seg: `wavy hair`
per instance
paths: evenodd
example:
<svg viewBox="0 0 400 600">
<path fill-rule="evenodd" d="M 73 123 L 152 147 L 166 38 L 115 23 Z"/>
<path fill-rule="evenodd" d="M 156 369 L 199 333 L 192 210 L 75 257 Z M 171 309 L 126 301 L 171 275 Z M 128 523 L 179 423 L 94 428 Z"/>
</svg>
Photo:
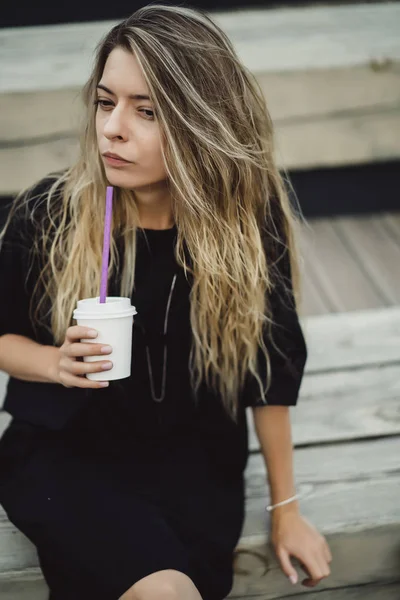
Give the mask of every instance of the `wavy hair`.
<svg viewBox="0 0 400 600">
<path fill-rule="evenodd" d="M 227 35 L 203 12 L 185 7 L 150 4 L 112 28 L 98 46 L 93 71 L 84 89 L 86 111 L 80 146 L 80 155 L 75 165 L 55 179 L 44 202 L 47 218 L 43 220 L 34 247 L 35 254 L 41 256 L 43 266 L 36 290 L 35 319 L 44 318 L 46 297 L 52 299 L 47 308 L 55 344 L 62 344 L 78 298 L 97 296 L 100 282 L 103 220 L 98 199 L 105 197 L 107 182 L 97 146 L 95 126 L 96 85 L 100 81 L 107 58 L 114 48 L 120 47 L 133 53 L 143 70 L 163 138 L 163 156 L 173 201 L 173 212 L 178 231 L 176 251 L 177 261 L 192 278 L 190 319 L 193 333 L 193 344 L 189 364 L 194 391 L 204 381 L 219 393 L 227 412 L 235 418 L 238 396 L 249 372 L 256 378 L 264 400 L 270 381 L 270 364 L 264 331 L 271 323 L 270 293 L 274 285 L 274 262 L 267 249 L 278 242 L 281 253 L 288 253 L 296 295 L 298 269 L 293 232 L 295 216 L 290 205 L 284 183 L 275 163 L 273 127 L 264 96 L 256 79 L 240 61 Z M 113 219 L 113 240 L 110 256 L 109 277 L 113 276 L 120 270 L 120 295 L 130 296 L 134 287 L 136 231 L 140 224 L 133 191 L 115 187 Z M 261 381 L 257 367 L 260 348 L 267 362 L 267 381 Z M 124 260 L 121 266 L 115 240 L 119 234 L 124 239 Z"/>
</svg>

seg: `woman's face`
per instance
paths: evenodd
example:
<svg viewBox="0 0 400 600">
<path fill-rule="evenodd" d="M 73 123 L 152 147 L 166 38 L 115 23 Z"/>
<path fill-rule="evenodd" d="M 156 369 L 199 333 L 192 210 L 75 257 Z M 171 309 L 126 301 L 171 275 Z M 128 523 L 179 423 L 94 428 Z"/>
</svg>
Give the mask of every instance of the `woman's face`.
<svg viewBox="0 0 400 600">
<path fill-rule="evenodd" d="M 140 67 L 134 55 L 122 48 L 115 48 L 108 57 L 97 91 L 98 103 L 96 117 L 96 126 L 98 146 L 105 169 L 107 178 L 111 185 L 136 190 L 152 187 L 157 188 L 159 184 L 165 185 L 167 177 L 161 152 L 161 135 L 158 122 L 155 118 L 154 109 L 149 97 L 148 87 Z"/>
</svg>

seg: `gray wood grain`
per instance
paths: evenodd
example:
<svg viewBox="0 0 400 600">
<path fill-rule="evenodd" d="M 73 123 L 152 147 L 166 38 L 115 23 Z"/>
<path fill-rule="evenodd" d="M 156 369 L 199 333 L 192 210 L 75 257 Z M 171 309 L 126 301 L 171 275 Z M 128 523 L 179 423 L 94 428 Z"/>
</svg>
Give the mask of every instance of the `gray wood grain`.
<svg viewBox="0 0 400 600">
<path fill-rule="evenodd" d="M 395 584 L 379 585 L 366 585 L 356 586 L 349 588 L 339 588 L 335 590 L 329 590 L 319 591 L 318 588 L 313 592 L 307 593 L 300 593 L 301 600 L 316 600 L 315 592 L 318 592 L 317 600 L 395 600 L 400 598 L 400 583 L 393 583 Z M 278 600 L 287 600 L 291 596 L 284 596 Z M 258 600 L 262 600 L 262 595 Z"/>
<path fill-rule="evenodd" d="M 290 409 L 291 415 L 293 444 L 297 447 L 304 445 L 357 440 L 367 438 L 400 434 L 400 363 L 393 365 L 371 367 L 354 370 L 308 375 L 304 378 L 297 406 Z M 251 409 L 249 409 L 249 445 L 252 452 L 260 448 L 254 429 Z"/>
<path fill-rule="evenodd" d="M 33 569 L 27 569 L 23 571 L 17 571 L 5 573 L 0 573 L 0 596 L 1 600 L 48 600 L 49 595 L 48 588 L 38 567 Z"/>
<path fill-rule="evenodd" d="M 317 279 L 312 271 L 312 256 L 305 256 L 301 279 L 301 297 L 299 305 L 299 311 L 302 316 L 322 315 L 332 311 L 330 304 L 324 292 L 321 288 Z"/>
<path fill-rule="evenodd" d="M 333 311 L 338 312 L 378 308 L 386 305 L 385 298 L 374 288 L 369 279 L 360 267 L 356 257 L 342 242 L 332 224 L 332 219 L 316 219 L 310 222 L 310 228 L 302 233 L 302 245 L 305 249 L 313 274 L 319 285 L 324 291 L 324 295 L 329 298 L 329 303 Z"/>
<path fill-rule="evenodd" d="M 342 217 L 333 220 L 333 226 L 342 238 L 352 255 L 356 257 L 361 270 L 367 275 L 373 286 L 377 288 L 386 305 L 400 305 L 400 275 L 398 277 L 400 261 L 400 245 L 388 234 L 384 224 L 384 219 L 378 215 Z M 398 268 L 397 276 L 393 273 L 393 264 Z"/>
<path fill-rule="evenodd" d="M 307 373 L 343 369 L 349 369 L 400 362 L 400 307 L 388 307 L 383 309 L 354 311 L 312 317 L 304 320 L 304 331 L 310 347 L 309 358 L 307 364 Z"/>
<path fill-rule="evenodd" d="M 307 373 L 314 373 L 344 369 L 352 369 L 376 365 L 400 362 L 400 307 L 388 307 L 388 308 L 364 311 L 354 311 L 307 317 L 302 320 L 304 331 L 309 349 L 309 354 L 306 369 Z"/>
<path fill-rule="evenodd" d="M 295 9 L 236 11 L 212 14 L 215 20 L 231 38 L 241 58 L 252 71 L 284 71 L 332 68 L 368 64 L 372 58 L 400 60 L 400 45 L 397 23 L 400 19 L 400 9 L 397 5 L 376 3 L 363 5 L 306 7 Z M 0 33 L 0 65 L 2 74 L 0 92 L 23 92 L 35 90 L 62 89 L 83 85 L 87 77 L 91 58 L 95 45 L 115 23 L 113 20 L 89 23 L 3 29 Z"/>
<path fill-rule="evenodd" d="M 400 127 L 399 99 L 400 45 L 396 24 L 399 19 L 399 6 L 395 3 L 374 4 L 342 6 L 316 6 L 291 9 L 249 10 L 213 13 L 213 17 L 231 39 L 238 54 L 248 69 L 255 74 L 267 99 L 270 112 L 276 126 L 277 150 L 276 155 L 279 166 L 286 168 L 303 168 L 365 163 L 400 157 L 400 140 L 397 132 Z M 79 105 L 77 95 L 88 76 L 95 46 L 115 22 L 105 22 L 5 29 L 0 32 L 0 132 L 0 194 L 11 194 L 30 184 L 50 171 L 63 169 L 71 163 L 76 155 L 76 134 Z"/>
<path fill-rule="evenodd" d="M 391 236 L 393 240 L 398 245 L 400 245 L 400 212 L 396 213 L 385 213 L 381 216 L 385 227 L 387 231 Z"/>
<path fill-rule="evenodd" d="M 400 546 L 400 507 L 397 494 L 400 488 L 399 451 L 399 436 L 359 441 L 364 437 L 394 435 L 399 433 L 400 363 L 399 335 L 400 327 L 400 308 L 388 308 L 383 310 L 308 318 L 304 322 L 312 348 L 308 371 L 303 383 L 299 405 L 292 413 L 294 442 L 298 445 L 294 454 L 294 468 L 297 489 L 302 496 L 300 502 L 302 512 L 327 538 L 333 554 L 332 575 L 319 586 L 318 593 L 334 593 L 345 586 L 389 582 L 400 578 L 398 550 Z M 260 454 L 256 453 L 250 457 L 246 474 L 246 519 L 235 563 L 236 575 L 232 598 L 256 597 L 272 600 L 305 592 L 300 586 L 292 586 L 283 575 L 268 543 L 269 522 L 265 507 L 269 500 L 264 462 Z M 38 564 L 35 548 L 8 520 L 4 512 L 0 510 L 0 594 L 8 600 L 46 599 L 46 588 L 36 569 Z M 9 419 L 8 415 L 0 413 L 0 429 L 5 427 Z M 311 443 L 313 447 L 300 447 Z"/>
<path fill-rule="evenodd" d="M 339 454 L 336 446 L 298 449 L 295 454 L 295 468 L 297 488 L 302 495 L 301 506 L 304 516 L 312 521 L 323 534 L 351 536 L 351 532 L 367 531 L 372 528 L 390 526 L 399 537 L 398 524 L 400 527 L 400 506 L 397 500 L 397 493 L 400 483 L 400 475 L 396 458 L 398 456 L 396 440 L 378 440 L 374 443 L 359 443 L 352 452 L 351 445 L 346 450 L 342 446 Z M 268 516 L 264 509 L 269 499 L 261 455 L 251 457 L 246 473 L 247 483 L 246 519 L 241 545 L 252 545 L 254 540 L 259 544 L 261 539 L 265 541 L 268 528 Z M 3 512 L 0 512 L 0 572 L 36 567 L 37 561 L 34 548 L 26 539 L 7 519 Z M 376 547 L 376 551 L 383 552 L 384 548 Z"/>
</svg>

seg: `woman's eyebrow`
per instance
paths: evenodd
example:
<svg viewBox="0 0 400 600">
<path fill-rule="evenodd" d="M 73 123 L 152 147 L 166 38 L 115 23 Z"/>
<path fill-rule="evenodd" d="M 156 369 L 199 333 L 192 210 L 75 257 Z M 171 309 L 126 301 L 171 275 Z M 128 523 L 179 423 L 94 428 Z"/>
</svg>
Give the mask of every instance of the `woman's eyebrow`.
<svg viewBox="0 0 400 600">
<path fill-rule="evenodd" d="M 150 100 L 149 96 L 145 94 L 134 94 L 127 96 L 131 99 L 138 100 Z M 96 87 L 110 94 L 111 95 L 115 96 L 116 94 L 111 90 L 104 85 L 99 83 Z"/>
</svg>

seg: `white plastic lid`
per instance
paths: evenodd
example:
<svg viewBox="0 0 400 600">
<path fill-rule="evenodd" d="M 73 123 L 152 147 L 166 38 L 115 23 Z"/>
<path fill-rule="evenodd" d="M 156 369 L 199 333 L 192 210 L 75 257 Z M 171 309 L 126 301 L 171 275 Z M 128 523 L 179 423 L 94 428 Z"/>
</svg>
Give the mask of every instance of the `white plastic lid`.
<svg viewBox="0 0 400 600">
<path fill-rule="evenodd" d="M 84 299 L 78 301 L 77 306 L 73 313 L 73 319 L 87 319 L 110 318 L 115 318 L 131 316 L 137 314 L 135 307 L 131 305 L 130 297 L 115 297 L 106 297 L 106 303 L 100 303 L 100 297 Z"/>
</svg>

